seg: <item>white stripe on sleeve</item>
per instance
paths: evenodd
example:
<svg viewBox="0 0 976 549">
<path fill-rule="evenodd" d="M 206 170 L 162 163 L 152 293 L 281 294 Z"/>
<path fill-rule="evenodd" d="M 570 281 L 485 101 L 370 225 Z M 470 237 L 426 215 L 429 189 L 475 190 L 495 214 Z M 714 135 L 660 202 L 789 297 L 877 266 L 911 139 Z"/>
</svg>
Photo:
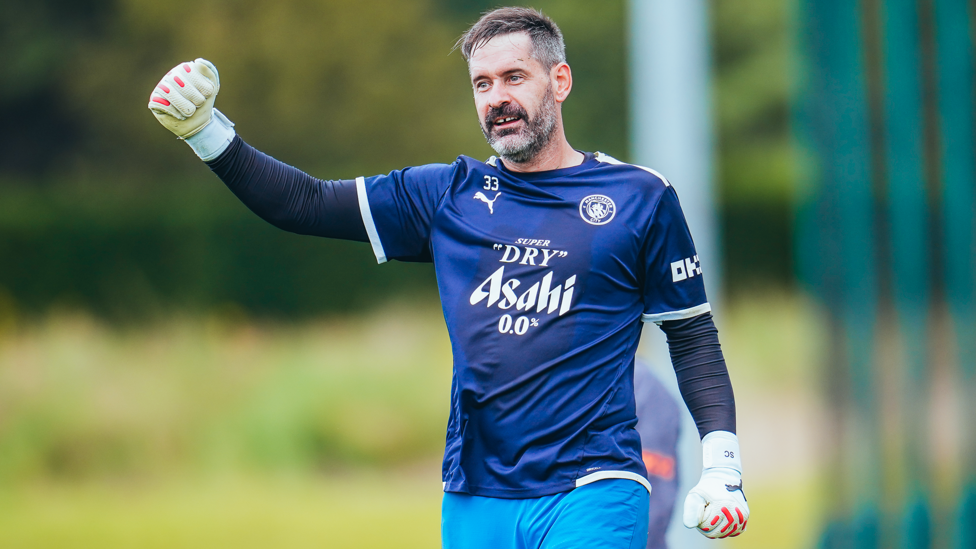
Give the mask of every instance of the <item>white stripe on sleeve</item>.
<svg viewBox="0 0 976 549">
<path fill-rule="evenodd" d="M 356 186 L 359 205 L 361 214 L 370 242 L 378 263 L 381 264 L 387 261 L 386 254 L 376 228 L 369 205 L 366 190 L 364 177 L 358 177 L 356 180 Z"/>
<path fill-rule="evenodd" d="M 694 317 L 711 311 L 710 303 L 705 303 L 688 309 L 652 314 L 643 314 L 641 319 L 645 322 L 651 322 L 660 323 L 664 321 L 680 320 Z"/>
</svg>

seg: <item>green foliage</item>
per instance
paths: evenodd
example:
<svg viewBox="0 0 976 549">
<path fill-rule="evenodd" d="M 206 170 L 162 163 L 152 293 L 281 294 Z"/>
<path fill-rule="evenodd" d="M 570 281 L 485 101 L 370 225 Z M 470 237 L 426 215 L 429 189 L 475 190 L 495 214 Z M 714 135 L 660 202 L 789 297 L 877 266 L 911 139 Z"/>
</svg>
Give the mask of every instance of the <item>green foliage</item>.
<svg viewBox="0 0 976 549">
<path fill-rule="evenodd" d="M 761 287 L 789 285 L 793 279 L 792 236 L 792 190 L 796 171 L 790 131 L 790 84 L 792 77 L 789 3 L 778 0 L 711 0 L 714 117 L 717 142 L 717 186 L 720 192 L 722 240 L 725 267 L 726 285 L 733 293 Z"/>
<path fill-rule="evenodd" d="M 777 0 L 712 0 L 714 95 L 721 189 L 724 202 L 771 202 L 788 203 L 791 196 L 792 166 L 790 142 L 790 112 L 791 50 L 788 3 Z"/>
<path fill-rule="evenodd" d="M 145 329 L 110 329 L 85 317 L 59 315 L 42 324 L 0 334 L 0 484 L 8 485 L 43 479 L 160 478 L 174 475 L 241 472 L 313 472 L 365 466 L 390 467 L 435 458 L 442 452 L 450 386 L 450 348 L 437 308 L 414 303 L 387 307 L 359 320 L 314 322 L 303 326 L 242 324 L 230 317 L 173 320 Z"/>
<path fill-rule="evenodd" d="M 11 9 L 33 25 L 33 33 L 12 26 L 0 48 L 13 59 L 15 86 L 3 87 L 0 109 L 20 113 L 24 101 L 43 101 L 30 117 L 10 119 L 6 136 L 38 132 L 32 146 L 0 166 L 0 292 L 14 308 L 35 316 L 53 306 L 81 308 L 115 320 L 144 318 L 177 310 L 205 310 L 231 305 L 259 315 L 292 316 L 346 310 L 380 301 L 395 293 L 432 292 L 434 279 L 428 266 L 391 265 L 377 268 L 367 245 L 298 237 L 271 228 L 242 208 L 185 146 L 159 127 L 144 105 L 158 78 L 178 61 L 203 56 L 220 68 L 222 89 L 216 105 L 234 121 L 241 136 L 264 151 L 322 178 L 351 178 L 429 162 L 450 162 L 461 153 L 483 158 L 491 154 L 477 126 L 465 64 L 450 47 L 481 6 L 447 10 L 428 1 L 352 0 L 278 2 L 199 0 L 161 4 L 144 0 L 122 0 L 73 8 L 50 2 L 16 2 Z M 551 4 L 566 30 L 578 82 L 566 114 L 575 146 L 621 154 L 625 148 L 622 38 L 612 30 L 620 26 L 622 1 L 596 7 L 577 1 Z M 23 139 L 19 137 L 0 150 L 21 151 Z M 63 17 L 77 8 L 85 17 Z"/>
<path fill-rule="evenodd" d="M 4 161 L 0 173 L 7 178 L 102 179 L 124 180 L 127 185 L 142 185 L 200 171 L 199 162 L 157 125 L 145 107 L 150 90 L 163 73 L 179 61 L 204 56 L 220 68 L 222 88 L 217 106 L 236 122 L 241 135 L 254 145 L 313 174 L 330 178 L 346 178 L 429 162 L 450 162 L 460 153 L 478 157 L 490 155 L 477 126 L 464 60 L 450 46 L 483 6 L 459 4 L 448 10 L 424 0 L 293 0 L 288 2 L 180 0 L 162 5 L 144 0 L 121 0 L 114 4 L 91 2 L 82 18 L 64 18 L 57 2 L 14 2 L 14 12 L 24 19 L 12 26 L 0 50 L 13 60 L 15 86 L 5 87 L 0 103 L 7 110 L 36 96 L 45 102 L 41 115 L 11 120 L 15 133 L 37 127 L 56 146 L 43 148 L 33 144 L 29 162 Z M 579 147 L 625 155 L 626 141 L 622 20 L 623 1 L 594 4 L 577 0 L 539 5 L 561 22 L 567 37 L 569 58 L 576 72 L 576 89 L 566 109 L 570 136 Z M 32 32 L 24 32 L 23 21 L 28 21 Z"/>
<path fill-rule="evenodd" d="M 119 322 L 146 319 L 179 311 L 200 311 L 233 307 L 264 316 L 296 318 L 326 311 L 342 311 L 365 307 L 401 295 L 437 300 L 431 265 L 392 262 L 379 267 L 368 244 L 292 235 L 272 227 L 249 212 L 220 183 L 203 186 L 185 185 L 169 189 L 113 188 L 107 189 L 66 188 L 8 191 L 0 206 L 0 257 L 5 265 L 0 271 L 0 284 L 14 308 L 36 315 L 52 307 L 82 309 Z"/>
<path fill-rule="evenodd" d="M 237 307 L 259 315 L 298 316 L 355 308 L 403 292 L 432 291 L 433 281 L 428 267 L 396 265 L 375 268 L 368 246 L 292 236 L 272 229 L 243 209 L 185 146 L 161 129 L 145 107 L 150 91 L 163 73 L 179 61 L 205 56 L 220 68 L 222 88 L 217 105 L 251 144 L 314 175 L 333 179 L 375 174 L 410 165 L 451 161 L 461 153 L 484 158 L 491 154 L 478 128 L 464 61 L 450 49 L 458 35 L 493 3 L 478 0 L 235 0 L 115 1 L 11 0 L 0 23 L 0 51 L 9 61 L 0 95 L 5 130 L 0 136 L 0 291 L 1 309 L 34 316 L 59 305 L 86 309 L 111 320 L 136 319 L 172 311 Z M 719 178 L 726 269 L 729 285 L 736 288 L 791 280 L 790 200 L 791 168 L 787 92 L 789 51 L 786 4 L 775 0 L 711 1 Z M 553 17 L 564 30 L 575 87 L 564 107 L 568 137 L 575 147 L 628 158 L 625 1 L 541 0 L 534 5 Z"/>
<path fill-rule="evenodd" d="M 459 153 L 481 154 L 485 148 L 470 108 L 469 89 L 461 57 L 448 55 L 456 31 L 432 14 L 427 1 L 356 0 L 269 2 L 256 1 L 182 0 L 163 4 L 142 0 L 119 0 L 105 16 L 100 33 L 80 37 L 70 48 L 55 48 L 57 59 L 47 62 L 46 78 L 35 81 L 36 90 L 57 97 L 55 103 L 81 131 L 80 138 L 63 150 L 49 150 L 49 162 L 40 171 L 75 180 L 81 173 L 117 179 L 123 174 L 142 181 L 156 182 L 163 176 L 200 170 L 199 162 L 160 128 L 145 107 L 150 91 L 164 72 L 180 61 L 205 56 L 220 68 L 222 88 L 217 106 L 239 125 L 242 136 L 269 152 L 319 175 L 337 178 L 376 173 L 410 164 L 452 160 Z M 29 52 L 13 48 L 20 65 L 31 65 L 24 57 Z M 57 28 L 41 29 L 56 35 Z"/>
</svg>

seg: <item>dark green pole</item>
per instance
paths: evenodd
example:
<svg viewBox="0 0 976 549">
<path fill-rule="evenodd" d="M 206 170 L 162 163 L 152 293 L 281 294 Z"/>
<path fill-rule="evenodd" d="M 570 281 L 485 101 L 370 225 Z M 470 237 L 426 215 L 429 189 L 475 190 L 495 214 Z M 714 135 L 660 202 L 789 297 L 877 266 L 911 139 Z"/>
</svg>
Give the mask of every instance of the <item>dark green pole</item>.
<svg viewBox="0 0 976 549">
<path fill-rule="evenodd" d="M 807 58 L 802 115 L 803 130 L 809 133 L 816 166 L 815 187 L 818 195 L 813 205 L 799 208 L 798 242 L 817 243 L 799 254 L 800 266 L 812 274 L 830 315 L 835 348 L 829 369 L 835 405 L 844 411 L 836 426 L 842 431 L 836 440 L 842 448 L 837 475 L 842 480 L 833 497 L 835 508 L 851 519 L 846 527 L 836 522 L 821 541 L 824 547 L 853 547 L 871 549 L 878 547 L 878 508 L 880 479 L 877 404 L 873 374 L 873 357 L 877 303 L 874 234 L 874 198 L 872 193 L 871 160 L 861 6 L 848 0 L 804 0 L 801 9 L 802 38 Z M 821 254 L 810 258 L 810 252 Z"/>
<path fill-rule="evenodd" d="M 943 260 L 947 304 L 954 325 L 963 398 L 962 462 L 965 476 L 958 512 L 959 519 L 954 546 L 959 549 L 976 549 L 976 535 L 972 523 L 976 513 L 976 383 L 976 301 L 974 297 L 974 258 L 976 251 L 974 228 L 976 217 L 976 142 L 974 138 L 974 59 L 971 32 L 971 11 L 967 0 L 935 0 L 939 124 L 941 143 L 941 181 L 943 204 L 944 255 Z"/>
<path fill-rule="evenodd" d="M 846 455 L 843 435 L 850 407 L 846 363 L 841 350 L 841 331 L 838 311 L 840 300 L 838 268 L 840 264 L 840 256 L 833 165 L 829 160 L 832 143 L 830 128 L 831 106 L 828 91 L 829 74 L 827 70 L 827 25 L 833 14 L 823 5 L 813 0 L 800 0 L 794 24 L 797 32 L 792 114 L 792 129 L 797 161 L 795 201 L 794 243 L 797 277 L 807 292 L 816 297 L 825 312 L 829 331 L 827 355 L 823 369 L 823 386 L 829 410 L 825 462 L 828 472 L 825 477 L 823 506 L 827 521 L 820 542 L 821 549 L 838 549 L 846 546 L 848 536 L 847 521 L 853 497 L 845 476 Z"/>
<path fill-rule="evenodd" d="M 834 422 L 835 442 L 840 450 L 835 459 L 835 473 L 828 504 L 835 521 L 826 528 L 820 547 L 872 549 L 878 547 L 878 508 L 881 478 L 878 418 L 873 366 L 877 303 L 874 219 L 875 201 L 872 193 L 871 154 L 861 5 L 849 0 L 801 0 L 799 28 L 804 62 L 796 116 L 798 139 L 811 153 L 812 174 L 800 188 L 797 221 L 798 266 L 801 276 L 819 295 L 829 314 L 833 348 L 827 369 L 829 398 L 838 411 Z"/>
<path fill-rule="evenodd" d="M 853 403 L 851 427 L 846 442 L 851 450 L 850 481 L 856 487 L 852 533 L 853 546 L 859 549 L 873 549 L 879 546 L 878 511 L 881 478 L 878 410 L 873 371 L 873 360 L 877 306 L 874 216 L 875 202 L 872 187 L 866 75 L 862 31 L 862 13 L 860 3 L 847 0 L 830 0 L 835 14 L 833 38 L 835 87 L 833 100 L 837 105 L 835 162 L 842 264 L 840 271 L 842 286 L 840 309 Z"/>
<path fill-rule="evenodd" d="M 926 425 L 927 421 L 927 331 L 929 306 L 928 203 L 924 164 L 923 132 L 922 67 L 918 5 L 917 0 L 888 0 L 882 4 L 884 27 L 884 132 L 887 176 L 893 295 L 905 368 L 901 401 L 905 422 L 905 455 L 908 492 L 901 530 L 901 546 L 907 549 L 926 549 L 930 547 L 931 531 L 927 489 Z"/>
</svg>

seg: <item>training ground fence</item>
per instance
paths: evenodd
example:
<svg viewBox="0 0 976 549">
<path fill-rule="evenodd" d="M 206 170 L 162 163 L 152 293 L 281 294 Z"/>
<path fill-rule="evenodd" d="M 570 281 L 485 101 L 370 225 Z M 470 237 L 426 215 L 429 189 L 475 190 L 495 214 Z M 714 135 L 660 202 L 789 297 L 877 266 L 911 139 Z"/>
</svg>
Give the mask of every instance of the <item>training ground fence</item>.
<svg viewBox="0 0 976 549">
<path fill-rule="evenodd" d="M 824 385 L 833 416 L 823 449 L 828 471 L 824 477 L 828 520 L 818 544 L 824 548 L 976 548 L 976 317 L 974 259 L 976 255 L 976 154 L 974 106 L 973 3 L 964 0 L 802 0 L 798 2 L 795 131 L 802 173 L 797 196 L 795 253 L 800 279 L 826 310 L 831 333 Z"/>
</svg>

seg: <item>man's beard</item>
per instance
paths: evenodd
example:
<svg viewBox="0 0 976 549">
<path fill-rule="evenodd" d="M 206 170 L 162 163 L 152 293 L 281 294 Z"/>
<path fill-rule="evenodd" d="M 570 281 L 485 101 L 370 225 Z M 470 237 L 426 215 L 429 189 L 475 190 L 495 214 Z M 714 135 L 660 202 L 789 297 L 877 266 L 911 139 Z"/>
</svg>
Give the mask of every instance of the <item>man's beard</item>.
<svg viewBox="0 0 976 549">
<path fill-rule="evenodd" d="M 490 108 L 482 124 L 482 130 L 489 145 L 503 158 L 517 164 L 529 162 L 548 145 L 555 130 L 557 119 L 557 109 L 551 86 L 548 86 L 540 105 L 539 111 L 535 117 L 529 118 L 528 113 L 517 103 L 509 103 L 501 108 Z M 518 116 L 524 123 L 521 128 L 496 130 L 493 121 L 505 116 Z"/>
</svg>

